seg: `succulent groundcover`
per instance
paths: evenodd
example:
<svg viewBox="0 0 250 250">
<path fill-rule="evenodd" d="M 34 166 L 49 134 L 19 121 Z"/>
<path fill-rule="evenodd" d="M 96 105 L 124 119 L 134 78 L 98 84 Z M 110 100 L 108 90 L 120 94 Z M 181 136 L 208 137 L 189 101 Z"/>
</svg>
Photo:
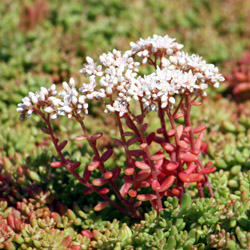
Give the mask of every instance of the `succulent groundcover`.
<svg viewBox="0 0 250 250">
<path fill-rule="evenodd" d="M 240 116 L 241 127 L 236 127 L 228 121 L 222 121 L 222 130 L 230 132 L 228 137 L 218 132 L 213 131 L 213 121 L 202 121 L 194 114 L 207 113 L 213 106 L 213 101 L 209 99 L 209 94 L 219 87 L 224 78 L 215 65 L 207 63 L 202 57 L 194 54 L 190 55 L 182 50 L 184 46 L 171 37 L 156 35 L 130 43 L 130 49 L 124 52 L 116 50 L 101 55 L 97 63 L 89 56 L 80 72 L 84 75 L 84 83 L 80 84 L 73 78 L 59 86 L 54 84 L 49 88 L 41 87 L 40 91 L 27 93 L 17 108 L 21 120 L 35 115 L 46 139 L 45 145 L 53 144 L 54 150 L 47 166 L 34 169 L 28 159 L 25 165 L 20 163 L 20 156 L 17 152 L 12 158 L 4 157 L 1 163 L 0 181 L 1 185 L 0 218 L 0 249 L 127 249 L 250 249 L 250 178 L 249 169 L 250 141 L 250 118 L 244 115 Z M 66 119 L 77 124 L 77 131 L 82 133 L 64 140 L 60 128 L 60 119 Z M 112 124 L 108 129 L 110 134 L 104 133 L 103 129 L 91 128 L 93 119 L 101 119 L 108 116 Z M 79 160 L 65 150 L 72 145 L 73 141 L 82 148 Z M 67 196 L 72 196 L 72 203 L 66 204 L 58 199 L 60 192 Z M 219 155 L 215 150 L 215 140 L 226 141 Z M 112 142 L 106 147 L 100 147 L 100 141 L 106 136 Z"/>
</svg>

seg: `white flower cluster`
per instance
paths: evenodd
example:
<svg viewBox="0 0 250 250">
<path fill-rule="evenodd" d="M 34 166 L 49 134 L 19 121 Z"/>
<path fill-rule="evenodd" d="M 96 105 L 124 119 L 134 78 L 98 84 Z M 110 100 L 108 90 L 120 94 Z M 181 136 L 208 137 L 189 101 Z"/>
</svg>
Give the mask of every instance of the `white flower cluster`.
<svg viewBox="0 0 250 250">
<path fill-rule="evenodd" d="M 130 43 L 131 49 L 131 53 L 133 54 L 137 54 L 138 56 L 143 58 L 142 63 L 145 64 L 150 56 L 150 55 L 158 53 L 159 57 L 164 57 L 167 53 L 167 55 L 171 55 L 173 54 L 184 47 L 183 45 L 176 42 L 175 43 L 176 38 L 170 38 L 167 34 L 163 37 L 158 35 L 154 35 L 153 38 L 149 37 L 146 39 L 142 39 L 142 38 L 137 42 L 136 43 L 132 42 Z"/>
<path fill-rule="evenodd" d="M 51 118 L 54 119 L 58 118 L 58 116 L 66 116 L 71 119 L 74 111 L 77 115 L 83 112 L 88 115 L 88 104 L 86 101 L 86 94 L 90 93 L 93 89 L 89 85 L 82 88 L 83 93 L 81 96 L 75 86 L 75 79 L 71 78 L 68 85 L 67 81 L 62 83 L 63 90 L 58 93 L 56 90 L 56 86 L 54 83 L 48 90 L 42 86 L 40 91 L 35 93 L 29 92 L 29 96 L 22 99 L 23 103 L 18 104 L 17 111 L 21 113 L 19 119 L 23 120 L 25 116 L 29 118 L 35 109 L 43 109 L 47 113 L 49 113 Z"/>
<path fill-rule="evenodd" d="M 40 92 L 34 93 L 30 92 L 29 97 L 25 97 L 22 103 L 18 105 L 17 111 L 21 113 L 20 118 L 28 117 L 32 114 L 35 105 L 40 105 L 39 108 L 43 108 L 45 112 L 50 113 L 52 118 L 56 118 L 59 116 L 66 116 L 70 119 L 73 114 L 88 113 L 88 101 L 93 99 L 100 100 L 106 105 L 105 112 L 118 112 L 121 117 L 129 111 L 129 107 L 131 100 L 140 101 L 147 110 L 157 110 L 158 105 L 161 104 L 161 108 L 173 108 L 176 101 L 174 96 L 181 95 L 185 92 L 195 95 L 206 96 L 205 91 L 209 84 L 215 88 L 219 87 L 219 83 L 224 80 L 223 76 L 218 73 L 218 68 L 212 64 L 208 64 L 200 57 L 196 55 L 189 55 L 181 51 L 183 45 L 179 44 L 172 38 L 167 35 L 163 37 L 154 35 L 153 38 L 141 39 L 135 43 L 131 43 L 131 49 L 122 54 L 120 51 L 114 50 L 100 56 L 97 64 L 92 58 L 87 57 L 83 68 L 80 72 L 89 78 L 89 83 L 83 83 L 81 88 L 77 89 L 73 78 L 70 79 L 69 84 L 65 82 L 62 85 L 63 89 L 58 96 L 54 85 L 48 90 L 42 87 Z M 156 62 L 160 58 L 160 65 L 154 65 L 156 68 L 152 74 L 143 76 L 138 75 L 140 63 L 135 61 L 136 55 L 142 58 L 142 62 L 145 63 L 149 60 Z"/>
<path fill-rule="evenodd" d="M 109 104 L 106 105 L 105 112 L 112 112 L 116 111 L 120 113 L 120 116 L 127 112 L 127 105 L 131 98 L 127 94 L 129 84 L 130 84 L 136 81 L 137 73 L 139 71 L 138 66 L 141 64 L 138 62 L 134 62 L 134 60 L 131 56 L 131 53 L 127 52 L 123 54 L 120 51 L 114 50 L 106 54 L 102 54 L 99 59 L 99 65 L 93 62 L 93 58 L 87 57 L 87 62 L 84 67 L 80 72 L 85 74 L 85 76 L 89 76 L 90 84 L 96 86 L 100 86 L 99 91 L 93 91 L 86 96 L 87 99 L 102 99 L 106 98 Z M 85 88 L 87 88 L 87 84 L 84 84 Z M 79 90 L 83 92 L 83 88 Z"/>
<path fill-rule="evenodd" d="M 156 110 L 157 108 L 156 104 L 160 99 L 161 103 L 161 108 L 165 108 L 167 107 L 172 108 L 175 103 L 175 95 L 184 93 L 187 88 L 190 92 L 197 91 L 200 87 L 196 83 L 198 78 L 191 73 L 193 72 L 183 72 L 179 70 L 160 69 L 158 68 L 155 72 L 147 76 L 142 77 L 138 79 L 139 86 L 139 90 L 133 92 L 140 92 L 141 99 L 145 107 L 150 109 L 148 110 Z M 136 88 L 136 83 L 131 88 L 135 90 Z M 135 100 L 137 97 L 135 95 Z"/>
<path fill-rule="evenodd" d="M 56 86 L 54 83 L 49 89 L 45 88 L 46 87 L 41 87 L 41 90 L 36 92 L 37 93 L 29 92 L 29 96 L 22 99 L 22 103 L 19 103 L 18 106 L 17 110 L 20 114 L 21 112 L 19 119 L 22 120 L 26 117 L 29 118 L 33 112 L 34 111 L 34 107 L 38 105 L 42 106 L 47 104 L 49 98 L 54 96 L 57 95 Z"/>
<path fill-rule="evenodd" d="M 214 88 L 218 88 L 220 84 L 220 82 L 225 80 L 223 76 L 222 75 L 217 72 L 219 72 L 218 67 L 216 67 L 212 64 L 206 64 L 208 63 L 199 56 L 194 54 L 193 53 L 190 57 L 187 53 L 183 52 L 177 52 L 177 56 L 170 56 L 169 61 L 170 61 L 169 66 L 170 64 L 174 65 L 171 67 L 179 69 L 186 72 L 191 70 L 196 76 L 200 83 L 210 83 Z"/>
<path fill-rule="evenodd" d="M 86 57 L 87 62 L 81 72 L 88 76 L 92 85 L 99 86 L 99 90 L 92 91 L 87 98 L 90 99 L 103 99 L 106 104 L 105 112 L 113 112 L 117 111 L 121 116 L 128 111 L 129 104 L 132 99 L 143 102 L 144 108 L 151 110 L 157 110 L 157 101 L 161 100 L 161 108 L 172 108 L 175 103 L 175 95 L 184 93 L 186 91 L 192 94 L 206 96 L 205 91 L 209 84 L 215 87 L 219 87 L 219 82 L 225 80 L 218 72 L 218 68 L 211 64 L 207 64 L 202 58 L 196 55 L 189 55 L 180 51 L 184 46 L 179 44 L 172 38 L 167 35 L 163 37 L 154 34 L 153 38 L 141 39 L 135 43 L 131 42 L 131 50 L 126 51 L 123 55 L 120 51 L 114 50 L 106 54 L 101 55 L 99 59 L 99 64 L 95 63 L 91 57 Z M 161 59 L 161 68 L 157 67 L 154 73 L 142 77 L 137 75 L 139 63 L 134 61 L 135 54 L 143 58 L 143 64 L 147 61 L 150 55 Z"/>
</svg>

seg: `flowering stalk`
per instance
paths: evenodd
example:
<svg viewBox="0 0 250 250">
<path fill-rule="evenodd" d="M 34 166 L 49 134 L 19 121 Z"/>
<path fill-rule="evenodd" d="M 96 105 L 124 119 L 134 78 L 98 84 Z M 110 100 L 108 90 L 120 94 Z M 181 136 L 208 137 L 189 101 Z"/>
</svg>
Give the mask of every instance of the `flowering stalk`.
<svg viewBox="0 0 250 250">
<path fill-rule="evenodd" d="M 133 215 L 129 213 L 121 207 L 116 203 L 110 199 L 107 195 L 103 194 L 95 187 L 81 177 L 79 175 L 75 170 L 74 164 L 69 160 L 66 160 L 59 146 L 58 145 L 59 140 L 56 138 L 54 134 L 50 123 L 50 118 L 48 113 L 47 119 L 44 114 L 38 111 L 45 122 L 47 126 L 47 131 L 45 132 L 50 135 L 55 148 L 61 160 L 61 165 L 64 165 L 69 172 L 73 174 L 76 179 L 86 187 L 91 190 L 95 191 L 98 194 L 105 200 L 114 207 L 127 216 L 131 217 L 131 218 L 135 217 Z M 80 165 L 79 163 L 78 168 Z M 52 165 L 53 167 L 53 162 Z"/>
<path fill-rule="evenodd" d="M 106 172 L 107 174 L 107 172 L 104 165 L 100 155 L 96 146 L 96 141 L 91 140 L 91 137 L 90 137 L 86 128 L 83 122 L 83 118 L 76 114 L 74 114 L 74 116 L 81 126 L 83 133 L 92 149 L 95 155 L 95 159 L 100 163 L 100 170 L 104 175 L 104 177 Z M 119 190 L 116 185 L 112 179 L 108 179 L 108 183 L 110 184 L 114 191 L 116 195 L 122 204 L 133 212 L 131 213 L 134 214 L 140 218 L 142 218 L 138 210 L 137 212 L 136 209 L 129 205 L 129 203 L 124 198 L 121 194 Z"/>
<path fill-rule="evenodd" d="M 32 112 L 40 115 L 47 125 L 43 131 L 51 136 L 52 141 L 61 160 L 60 162 L 51 163 L 51 167 L 65 167 L 71 173 L 87 188 L 84 193 L 96 192 L 105 200 L 94 207 L 97 212 L 110 204 L 127 216 L 139 219 L 143 218 L 137 208 L 145 201 L 149 201 L 157 211 L 162 210 L 162 200 L 167 196 L 176 196 L 181 200 L 190 183 L 195 182 L 200 196 L 204 197 L 203 189 L 206 185 L 212 197 L 213 193 L 207 174 L 214 172 L 216 168 L 209 161 L 204 167 L 199 156 L 201 151 L 205 127 L 204 125 L 193 128 L 190 115 L 192 106 L 202 104 L 195 101 L 206 95 L 206 89 L 210 86 L 216 89 L 224 79 L 218 72 L 218 68 L 196 55 L 189 55 L 182 51 L 183 46 L 167 35 L 163 37 L 154 34 L 153 38 L 141 39 L 135 43 L 131 43 L 131 49 L 123 53 L 116 50 L 100 56 L 98 64 L 92 58 L 87 57 L 83 68 L 80 72 L 89 78 L 89 82 L 84 84 L 78 89 L 73 78 L 62 84 L 63 90 L 58 93 L 54 84 L 48 89 L 43 87 L 36 93 L 29 92 L 29 96 L 22 99 L 23 103 L 18 104 L 17 111 L 21 113 L 20 120 L 31 116 Z M 93 101 L 98 101 L 105 104 L 105 113 L 113 113 L 117 122 L 120 138 L 113 139 L 116 146 L 124 149 L 126 155 L 121 188 L 114 182 L 122 173 L 121 168 L 117 167 L 112 171 L 108 171 L 105 167 L 105 162 L 113 155 L 113 149 L 108 149 L 100 156 L 96 143 L 103 133 L 90 135 L 82 121 L 87 117 L 89 104 Z M 86 139 L 94 153 L 94 160 L 85 168 L 83 178 L 74 170 L 82 163 L 78 162 L 74 163 L 63 157 L 62 150 L 66 145 L 67 141 L 60 143 L 53 133 L 51 126 L 51 119 L 56 119 L 60 116 L 65 116 L 76 119 L 81 125 L 83 136 L 76 138 L 77 140 Z M 160 127 L 155 131 L 148 132 L 147 125 L 144 121 L 150 111 L 157 111 Z M 153 73 L 142 76 L 138 75 L 140 63 L 151 65 L 153 69 Z M 108 197 L 109 189 L 104 185 L 110 185 L 119 201 L 120 206 Z M 101 171 L 102 178 L 92 180 L 92 184 L 88 183 L 93 171 Z M 141 114 L 134 112 L 132 106 L 135 102 L 140 106 Z M 177 123 L 176 119 L 184 116 L 184 125 Z M 152 149 L 151 143 L 158 148 L 155 153 Z M 167 130 L 167 122 L 172 128 Z M 131 145 L 138 148 L 130 150 Z M 179 100 L 178 105 L 175 100 Z"/>
</svg>

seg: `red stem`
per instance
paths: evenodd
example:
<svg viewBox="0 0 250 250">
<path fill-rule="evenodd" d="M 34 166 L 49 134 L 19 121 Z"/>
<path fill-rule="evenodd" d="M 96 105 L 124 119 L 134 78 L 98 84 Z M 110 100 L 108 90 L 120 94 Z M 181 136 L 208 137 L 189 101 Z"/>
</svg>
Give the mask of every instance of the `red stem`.
<svg viewBox="0 0 250 250">
<path fill-rule="evenodd" d="M 74 116 L 79 123 L 80 123 L 83 133 L 92 149 L 94 152 L 96 158 L 100 163 L 100 169 L 104 174 L 106 171 L 105 167 L 102 161 L 95 143 L 93 143 L 90 139 L 90 137 L 84 124 L 81 117 L 74 114 Z M 112 181 L 114 180 L 108 180 L 109 184 L 111 185 L 114 190 L 114 191 L 121 202 L 124 205 L 128 208 L 130 208 L 129 204 L 128 203 L 122 196 L 118 188 L 114 182 Z"/>
<path fill-rule="evenodd" d="M 181 188 L 180 199 L 181 200 L 183 195 L 185 191 L 183 183 L 179 178 L 178 175 L 178 173 L 183 171 L 183 168 L 181 163 L 180 152 L 180 147 L 178 145 L 179 139 L 177 133 L 175 133 L 174 136 L 176 148 L 176 160 L 179 164 L 178 168 L 177 169 L 177 186 Z M 173 116 L 170 111 L 171 110 L 167 109 L 167 113 L 170 123 L 172 127 L 172 129 L 176 130 L 176 126 L 174 121 Z"/>
<path fill-rule="evenodd" d="M 149 145 L 147 144 L 147 140 L 145 135 L 145 131 L 143 131 L 143 119 L 138 119 L 139 128 L 140 136 L 142 140 L 142 142 L 146 144 L 147 145 L 144 150 L 145 150 L 146 155 L 149 165 L 151 169 L 152 177 L 153 180 L 158 180 L 157 177 L 157 171 L 154 166 L 154 162 L 151 159 L 151 154 Z M 157 197 L 157 204 L 158 212 L 162 210 L 163 209 L 162 204 L 161 197 L 158 191 L 155 191 L 155 193 Z M 144 119 L 144 112 L 142 102 L 140 99 L 141 108 L 141 112 Z"/>
<path fill-rule="evenodd" d="M 169 138 L 167 134 L 165 122 L 164 115 L 164 111 L 161 107 L 161 101 L 159 101 L 158 104 L 158 115 L 160 119 L 161 123 L 161 127 L 163 131 L 163 135 L 165 139 L 166 142 L 169 142 Z"/>
<path fill-rule="evenodd" d="M 58 140 L 54 135 L 50 122 L 50 117 L 49 113 L 47 119 L 44 114 L 39 110 L 35 110 L 41 115 L 42 118 L 45 122 L 47 126 L 49 134 L 51 138 L 55 148 L 62 162 L 65 166 L 68 171 L 74 175 L 76 179 L 78 179 L 80 183 L 84 185 L 86 187 L 94 191 L 99 195 L 105 200 L 109 202 L 111 205 L 117 209 L 122 213 L 127 216 L 131 218 L 136 218 L 125 210 L 116 203 L 110 199 L 107 195 L 103 194 L 101 194 L 99 190 L 88 182 L 84 182 L 83 180 L 76 171 L 71 168 L 71 166 L 70 161 L 66 160 L 62 153 L 62 152 L 58 146 Z"/>
<path fill-rule="evenodd" d="M 174 110 L 173 116 L 176 115 L 180 108 L 183 102 L 185 96 L 185 92 L 182 96 L 180 101 L 175 111 Z"/>
<path fill-rule="evenodd" d="M 185 106 L 186 110 L 185 115 L 185 125 L 191 127 L 191 129 L 189 133 L 189 139 L 190 139 L 192 154 L 194 150 L 194 136 L 192 128 L 191 119 L 191 115 L 190 117 L 192 102 L 194 101 L 198 98 L 196 96 L 192 101 L 190 94 L 187 94 L 186 97 L 186 102 Z M 214 197 L 213 191 L 210 183 L 208 179 L 207 175 L 205 175 L 205 185 L 207 186 L 211 197 Z M 197 162 L 201 169 L 205 168 L 204 167 L 198 154 L 198 160 Z M 200 188 L 199 186 L 198 190 L 200 197 L 204 197 L 204 194 L 201 186 Z"/>
<path fill-rule="evenodd" d="M 126 138 L 125 138 L 123 129 L 122 124 L 120 119 L 119 114 L 118 112 L 115 112 L 116 120 L 117 120 L 120 133 L 123 144 L 124 149 L 126 154 L 126 159 L 128 166 L 134 168 L 133 160 L 127 145 Z M 135 214 L 136 214 L 140 217 L 141 217 L 140 212 L 134 208 L 132 204 L 130 203 L 129 202 L 129 207 L 131 211 Z M 134 172 L 133 175 L 133 185 L 134 187 L 136 182 L 135 180 L 136 176 L 136 172 Z M 131 200 L 132 202 L 132 199 Z"/>
</svg>

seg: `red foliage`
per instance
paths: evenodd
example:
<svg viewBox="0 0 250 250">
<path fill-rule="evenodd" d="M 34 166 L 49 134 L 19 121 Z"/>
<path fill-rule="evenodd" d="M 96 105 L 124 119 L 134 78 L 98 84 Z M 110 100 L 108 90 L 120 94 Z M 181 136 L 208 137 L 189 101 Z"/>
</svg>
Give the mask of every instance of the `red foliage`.
<svg viewBox="0 0 250 250">
<path fill-rule="evenodd" d="M 35 28 L 37 24 L 39 24 L 48 14 L 49 7 L 49 3 L 46 1 L 37 0 L 31 5 L 24 7 L 24 9 L 21 16 L 21 28 L 25 31 L 30 30 Z"/>
<path fill-rule="evenodd" d="M 226 78 L 229 84 L 229 90 L 233 95 L 238 102 L 241 102 L 250 99 L 250 47 L 249 45 L 249 50 L 244 53 L 242 58 L 238 60 L 236 64 L 233 69 L 231 74 L 226 75 Z"/>
</svg>

